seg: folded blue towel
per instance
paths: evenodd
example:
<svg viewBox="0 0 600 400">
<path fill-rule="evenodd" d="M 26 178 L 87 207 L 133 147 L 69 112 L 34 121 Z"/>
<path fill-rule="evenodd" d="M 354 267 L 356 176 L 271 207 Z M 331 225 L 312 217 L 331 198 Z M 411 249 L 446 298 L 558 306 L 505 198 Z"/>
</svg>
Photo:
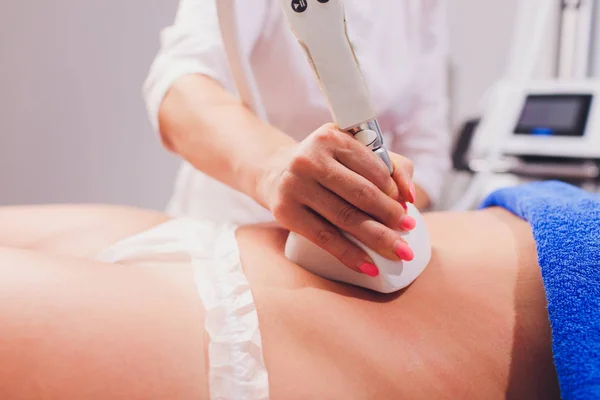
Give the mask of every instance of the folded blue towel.
<svg viewBox="0 0 600 400">
<path fill-rule="evenodd" d="M 560 384 L 561 394 L 564 399 L 600 399 L 600 197 L 563 183 L 553 181 L 529 184 L 512 188 L 502 189 L 490 195 L 483 203 L 481 208 L 496 206 L 503 207 L 530 223 L 537 246 L 538 258 L 548 303 L 548 312 L 552 330 L 554 360 Z"/>
</svg>

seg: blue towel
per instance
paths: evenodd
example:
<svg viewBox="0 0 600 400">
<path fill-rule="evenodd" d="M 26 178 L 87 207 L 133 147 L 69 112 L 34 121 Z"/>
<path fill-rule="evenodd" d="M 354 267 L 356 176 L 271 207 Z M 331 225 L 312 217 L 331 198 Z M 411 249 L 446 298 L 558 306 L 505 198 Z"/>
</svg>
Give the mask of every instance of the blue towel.
<svg viewBox="0 0 600 400">
<path fill-rule="evenodd" d="M 561 394 L 564 399 L 600 399 L 600 197 L 563 183 L 552 181 L 529 184 L 512 188 L 502 189 L 490 195 L 483 203 L 481 208 L 501 206 L 530 223 L 536 243 L 539 263 L 545 288 L 552 333 L 554 361 L 560 384 Z"/>
</svg>

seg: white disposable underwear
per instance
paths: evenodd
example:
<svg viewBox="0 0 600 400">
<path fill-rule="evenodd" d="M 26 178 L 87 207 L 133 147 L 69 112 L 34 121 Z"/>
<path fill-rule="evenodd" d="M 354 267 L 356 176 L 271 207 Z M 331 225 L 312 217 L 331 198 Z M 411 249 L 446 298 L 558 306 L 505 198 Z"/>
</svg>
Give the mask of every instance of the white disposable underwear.
<svg viewBox="0 0 600 400">
<path fill-rule="evenodd" d="M 151 265 L 189 265 L 193 270 L 198 291 L 206 312 L 205 327 L 210 339 L 208 347 L 210 398 L 214 400 L 267 400 L 269 396 L 268 375 L 263 356 L 257 313 L 250 287 L 242 268 L 235 234 L 236 226 L 182 218 L 172 220 L 139 234 L 121 241 L 102 252 L 96 258 L 105 262 L 144 266 Z"/>
</svg>

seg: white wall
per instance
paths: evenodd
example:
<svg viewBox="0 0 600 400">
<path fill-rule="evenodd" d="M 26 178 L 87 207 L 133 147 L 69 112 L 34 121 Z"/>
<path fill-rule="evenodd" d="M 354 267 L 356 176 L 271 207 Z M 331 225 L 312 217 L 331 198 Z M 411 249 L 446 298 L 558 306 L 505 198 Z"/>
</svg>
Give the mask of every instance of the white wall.
<svg viewBox="0 0 600 400">
<path fill-rule="evenodd" d="M 177 161 L 163 150 L 151 130 L 141 96 L 141 86 L 158 46 L 158 31 L 173 20 L 177 0 L 113 0 L 91 1 L 63 0 L 0 1 L 0 204 L 63 202 L 98 202 L 121 203 L 163 209 L 170 193 Z"/>
<path fill-rule="evenodd" d="M 596 0 L 594 5 L 595 11 L 594 19 L 596 22 L 593 33 L 594 37 L 598 39 L 592 45 L 591 72 L 592 77 L 600 78 L 600 0 Z"/>
<path fill-rule="evenodd" d="M 461 124 L 465 119 L 477 116 L 480 111 L 480 101 L 486 90 L 506 73 L 517 19 L 518 4 L 524 0 L 448 0 L 450 6 L 448 15 L 450 39 L 451 76 L 452 120 L 455 127 Z M 549 78 L 555 73 L 555 55 L 557 40 L 557 22 L 560 0 L 549 0 L 557 3 L 550 14 L 550 19 L 546 25 L 543 43 L 535 60 L 533 73 L 535 78 Z M 530 37 L 527 31 L 518 41 L 528 41 Z M 518 57 L 526 57 L 521 53 Z"/>
<path fill-rule="evenodd" d="M 449 0 L 449 14 L 448 19 L 450 35 L 450 51 L 452 79 L 451 93 L 452 99 L 452 121 L 455 126 L 478 112 L 478 103 L 487 88 L 504 73 L 512 35 L 518 0 Z"/>
</svg>

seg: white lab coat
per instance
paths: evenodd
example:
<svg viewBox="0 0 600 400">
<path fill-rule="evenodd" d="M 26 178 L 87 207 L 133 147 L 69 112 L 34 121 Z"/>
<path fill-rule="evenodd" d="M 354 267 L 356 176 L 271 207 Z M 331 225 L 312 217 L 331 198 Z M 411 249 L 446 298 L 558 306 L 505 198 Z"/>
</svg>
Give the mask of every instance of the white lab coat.
<svg viewBox="0 0 600 400">
<path fill-rule="evenodd" d="M 444 173 L 448 169 L 450 136 L 447 115 L 446 54 L 447 44 L 445 28 L 445 0 L 345 0 L 349 36 L 364 74 L 388 148 L 411 159 L 415 166 L 415 182 L 423 188 L 435 202 L 439 196 Z M 241 47 L 253 70 L 270 123 L 300 141 L 321 125 L 331 120 L 324 97 L 299 45 L 286 24 L 277 0 L 237 0 L 238 26 L 242 39 Z M 215 0 L 181 0 L 174 25 L 165 29 L 161 35 L 161 47 L 144 86 L 144 93 L 151 120 L 156 128 L 159 107 L 170 86 L 183 75 L 202 73 L 214 78 L 230 91 L 235 90 L 228 68 L 218 25 Z M 248 197 L 210 178 L 183 162 L 168 211 L 172 214 L 227 221 L 239 224 L 270 220 L 272 215 Z"/>
</svg>

